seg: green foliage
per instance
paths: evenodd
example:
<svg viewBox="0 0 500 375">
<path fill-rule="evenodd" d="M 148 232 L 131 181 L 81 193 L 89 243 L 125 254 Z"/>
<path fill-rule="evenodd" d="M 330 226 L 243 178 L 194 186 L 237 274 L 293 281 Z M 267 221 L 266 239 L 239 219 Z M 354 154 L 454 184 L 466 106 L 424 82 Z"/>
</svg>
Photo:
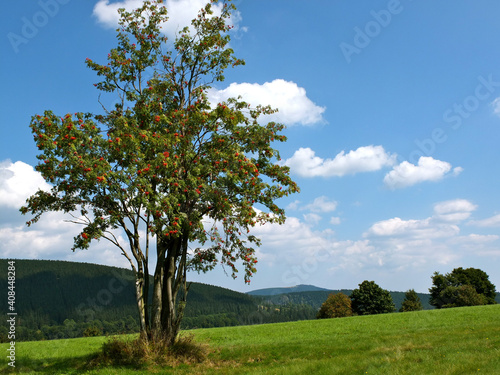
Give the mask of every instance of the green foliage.
<svg viewBox="0 0 500 375">
<path fill-rule="evenodd" d="M 365 280 L 360 284 L 358 289 L 353 290 L 350 297 L 352 302 L 352 308 L 355 313 L 359 315 L 368 315 L 375 314 L 390 313 L 395 311 L 395 305 L 389 292 L 383 289 L 374 282 Z"/>
<path fill-rule="evenodd" d="M 352 290 L 341 289 L 343 290 L 317 291 L 285 293 L 284 293 L 272 295 L 260 295 L 266 303 L 281 305 L 290 303 L 293 304 L 305 304 L 311 306 L 317 311 L 330 294 L 340 292 L 350 296 L 352 292 Z M 389 291 L 390 294 L 396 307 L 397 307 L 398 311 L 401 307 L 405 297 L 405 293 L 401 292 Z M 429 304 L 430 294 L 416 293 L 422 302 L 424 309 L 433 309 L 434 307 Z M 499 296 L 499 302 L 500 300 L 500 294 Z"/>
<path fill-rule="evenodd" d="M 417 293 L 412 288 L 405 293 L 405 299 L 402 304 L 402 306 L 399 311 L 402 312 L 406 312 L 423 310 L 422 302 L 421 301 Z"/>
<path fill-rule="evenodd" d="M 102 335 L 102 332 L 100 328 L 94 325 L 95 326 L 90 326 L 86 328 L 83 332 L 83 337 L 91 337 L 98 336 Z"/>
<path fill-rule="evenodd" d="M 460 267 L 445 275 L 435 272 L 432 277 L 433 285 L 429 290 L 431 294 L 431 298 L 430 303 L 437 308 L 443 308 L 480 305 L 489 304 L 496 304 L 495 300 L 496 296 L 495 287 L 489 280 L 489 276 L 483 271 L 479 269 L 471 268 L 464 269 Z"/>
<path fill-rule="evenodd" d="M 331 294 L 327 299 L 322 305 L 317 315 L 317 319 L 334 318 L 347 317 L 353 315 L 351 304 L 351 299 L 346 295 L 342 293 L 338 293 L 336 294 Z"/>
<path fill-rule="evenodd" d="M 444 308 L 457 307 L 468 306 L 487 305 L 487 300 L 485 296 L 481 294 L 477 293 L 476 289 L 471 285 L 461 285 L 459 286 L 447 286 L 440 294 L 442 299 L 446 301 L 451 301 L 441 306 Z"/>
<path fill-rule="evenodd" d="M 300 190 L 289 175 L 289 168 L 279 163 L 280 155 L 273 142 L 284 142 L 283 125 L 273 122 L 263 125 L 259 124 L 259 116 L 276 112 L 269 107 L 253 107 L 241 98 L 233 98 L 221 103 L 209 103 L 207 93 L 213 82 L 223 81 L 225 68 L 243 65 L 244 61 L 233 56 L 233 51 L 228 45 L 231 26 L 226 24 L 235 6 L 224 0 L 221 15 L 215 15 L 210 1 L 197 16 L 172 42 L 160 33 L 161 24 L 168 21 L 167 10 L 161 1 L 146 1 L 131 13 L 121 8 L 116 47 L 109 52 L 107 63 L 102 64 L 87 58 L 86 63 L 102 80 L 95 84 L 96 88 L 118 99 L 115 108 L 106 108 L 103 114 L 81 113 L 58 115 L 48 110 L 32 117 L 30 126 L 40 152 L 36 169 L 53 187 L 50 191 L 39 191 L 28 199 L 21 212 L 32 216 L 27 225 L 35 224 L 46 211 L 61 211 L 74 214 L 74 223 L 82 224 L 82 231 L 74 240 L 73 250 L 89 248 L 91 241 L 104 239 L 114 244 L 127 259 L 136 275 L 136 293 L 141 329 L 151 335 L 169 332 L 172 343 L 177 333 L 182 315 L 168 306 L 184 306 L 175 300 L 180 289 L 187 291 L 185 276 L 188 269 L 203 272 L 213 269 L 219 261 L 228 267 L 233 277 L 237 276 L 237 261 L 243 265 L 245 282 L 249 282 L 256 268 L 255 248 L 261 241 L 249 233 L 256 224 L 285 222 L 285 212 L 274 201 Z M 121 229 L 128 242 L 124 247 L 117 239 L 116 229 Z M 154 264 L 154 286 L 150 288 L 148 266 Z M 202 244 L 193 252 L 188 252 L 189 241 Z M 156 243 L 156 250 L 149 250 L 150 244 Z"/>
</svg>

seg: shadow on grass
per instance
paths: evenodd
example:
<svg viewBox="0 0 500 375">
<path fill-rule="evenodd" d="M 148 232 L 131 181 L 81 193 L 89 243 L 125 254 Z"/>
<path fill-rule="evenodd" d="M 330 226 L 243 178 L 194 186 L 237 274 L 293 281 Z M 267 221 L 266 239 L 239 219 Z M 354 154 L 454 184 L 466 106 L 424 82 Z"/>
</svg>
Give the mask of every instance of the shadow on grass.
<svg viewBox="0 0 500 375">
<path fill-rule="evenodd" d="M 123 371 L 128 370 L 132 372 L 154 368 L 169 368 L 199 364 L 205 361 L 209 352 L 208 345 L 194 342 L 192 334 L 180 337 L 172 346 L 167 346 L 163 342 L 157 343 L 145 342 L 139 339 L 120 339 L 114 336 L 104 342 L 101 348 L 88 354 L 77 356 L 60 357 L 53 355 L 42 358 L 32 358 L 28 353 L 18 356 L 15 369 L 8 366 L 0 368 L 0 374 L 20 373 L 31 374 L 77 374 L 94 371 L 99 373 L 108 371 Z"/>
<path fill-rule="evenodd" d="M 16 360 L 16 367 L 12 368 L 9 366 L 5 367 L 0 370 L 0 374 L 23 373 L 50 374 L 78 374 L 93 370 L 102 370 L 108 367 L 112 368 L 116 370 L 118 368 L 114 366 L 108 366 L 100 364 L 96 364 L 96 358 L 98 358 L 99 353 L 98 353 L 88 355 L 62 359 L 59 357 L 49 357 L 41 359 L 32 359 L 24 356 L 20 357 Z M 141 369 L 142 367 L 139 363 L 137 366 L 131 365 L 122 365 L 120 368 L 135 370 Z"/>
</svg>

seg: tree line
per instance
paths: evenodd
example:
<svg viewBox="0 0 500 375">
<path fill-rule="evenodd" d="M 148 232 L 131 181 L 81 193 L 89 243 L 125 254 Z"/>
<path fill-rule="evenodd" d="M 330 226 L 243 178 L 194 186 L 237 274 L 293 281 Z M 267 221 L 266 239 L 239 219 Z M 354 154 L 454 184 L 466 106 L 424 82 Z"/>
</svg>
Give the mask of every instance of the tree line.
<svg viewBox="0 0 500 375">
<path fill-rule="evenodd" d="M 483 270 L 472 268 L 464 269 L 460 267 L 445 275 L 435 272 L 432 277 L 433 285 L 429 290 L 431 294 L 429 303 L 437 309 L 446 308 L 495 304 L 498 297 L 493 284 L 489 281 L 489 277 Z M 396 312 L 395 304 L 390 292 L 382 288 L 373 281 L 364 280 L 349 296 L 341 292 L 329 295 L 327 299 L 321 306 L 317 315 L 317 319 L 347 317 L 355 315 L 366 315 Z M 399 311 L 406 312 L 423 310 L 422 302 L 415 290 L 411 289 L 405 293 L 405 298 Z"/>
<path fill-rule="evenodd" d="M 181 329 L 205 328 L 282 322 L 314 319 L 318 316 L 332 317 L 331 307 L 327 308 L 333 298 L 334 310 L 347 311 L 357 314 L 391 312 L 397 309 L 401 311 L 411 311 L 421 309 L 453 307 L 479 301 L 491 303 L 495 288 L 488 280 L 488 275 L 473 269 L 458 269 L 449 274 L 432 276 L 435 283 L 430 295 L 409 291 L 405 293 L 384 291 L 373 282 L 365 281 L 355 290 L 299 292 L 268 296 L 254 296 L 207 284 L 193 283 L 188 294 L 188 301 Z M 133 272 L 123 269 L 100 265 L 59 261 L 16 260 L 16 305 L 19 315 L 16 340 L 20 341 L 68 338 L 87 336 L 139 332 L 139 326 L 133 288 Z M 0 322 L 0 341 L 6 341 L 8 329 L 7 322 Z M 472 293 L 469 280 L 476 280 L 478 292 Z M 6 278 L 0 276 L 0 289 L 6 290 Z M 7 260 L 1 259 L 0 269 L 6 269 Z M 349 312 L 336 312 L 337 316 L 349 316 Z M 7 299 L 0 299 L 0 304 L 6 304 Z M 378 296 L 374 301 L 366 295 Z M 333 292 L 335 297 L 327 297 Z M 323 304 L 327 298 L 329 303 Z"/>
</svg>

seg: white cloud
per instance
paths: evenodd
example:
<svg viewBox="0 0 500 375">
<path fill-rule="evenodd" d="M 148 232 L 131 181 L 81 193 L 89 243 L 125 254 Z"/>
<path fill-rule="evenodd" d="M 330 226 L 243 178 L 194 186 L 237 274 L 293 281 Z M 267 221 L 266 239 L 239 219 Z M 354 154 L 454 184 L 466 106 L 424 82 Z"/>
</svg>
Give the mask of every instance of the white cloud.
<svg viewBox="0 0 500 375">
<path fill-rule="evenodd" d="M 305 222 L 311 224 L 311 225 L 315 225 L 319 223 L 320 222 L 322 218 L 320 215 L 313 213 L 309 213 L 303 215 Z"/>
<path fill-rule="evenodd" d="M 268 121 L 274 121 L 290 125 L 298 124 L 305 125 L 311 125 L 325 122 L 322 115 L 326 108 L 318 106 L 307 97 L 306 90 L 295 83 L 281 79 L 276 79 L 271 82 L 265 82 L 264 84 L 250 83 L 233 83 L 224 90 L 209 89 L 208 94 L 209 101 L 213 104 L 227 100 L 228 98 L 241 96 L 243 99 L 254 107 L 258 105 L 269 105 L 274 109 L 279 110 L 275 114 L 263 116 Z"/>
<path fill-rule="evenodd" d="M 491 104 L 492 108 L 493 106 L 493 111 L 495 115 L 500 116 L 500 97 L 496 98 L 496 100 L 495 98 Z"/>
<path fill-rule="evenodd" d="M 94 7 L 93 14 L 97 19 L 100 23 L 107 27 L 112 28 L 117 27 L 119 19 L 118 9 L 124 8 L 128 11 L 139 8 L 143 4 L 143 0 L 127 0 L 120 2 L 111 3 L 111 5 L 109 0 L 100 0 Z"/>
<path fill-rule="evenodd" d="M 303 259 L 312 257 L 317 253 L 332 246 L 331 240 L 333 233 L 327 230 L 323 231 L 318 231 L 311 229 L 315 222 L 311 223 L 302 221 L 298 218 L 290 216 L 283 225 L 273 224 L 259 225 L 253 228 L 250 233 L 262 239 L 262 245 L 259 251 L 265 258 L 268 262 L 272 264 L 276 261 L 279 263 L 290 263 L 288 264 L 300 263 Z M 313 221 L 318 219 L 319 215 L 311 214 L 308 218 Z"/>
<path fill-rule="evenodd" d="M 162 31 L 170 38 L 175 38 L 176 34 L 183 28 L 191 25 L 191 21 L 197 17 L 199 11 L 207 4 L 207 0 L 166 0 L 165 5 L 168 11 L 169 20 L 162 26 Z M 102 25 L 109 28 L 117 28 L 119 19 L 118 8 L 124 8 L 129 12 L 142 6 L 143 0 L 126 0 L 110 3 L 110 0 L 99 0 L 94 7 L 93 14 Z M 232 14 L 229 23 L 235 26 L 237 30 L 241 17 L 241 13 L 237 11 Z M 215 16 L 220 16 L 223 4 L 213 4 L 212 7 Z"/>
<path fill-rule="evenodd" d="M 424 239 L 446 237 L 450 237 L 458 234 L 460 230 L 458 226 L 453 224 L 436 223 L 430 218 L 419 220 L 403 220 L 398 217 L 381 221 L 380 221 L 372 225 L 365 236 L 375 235 L 373 236 L 400 237 L 405 237 L 417 239 Z"/>
<path fill-rule="evenodd" d="M 300 204 L 300 200 L 296 200 L 292 202 L 286 206 L 286 210 L 296 210 L 298 209 Z"/>
<path fill-rule="evenodd" d="M 477 209 L 477 205 L 472 204 L 470 201 L 463 199 L 454 199 L 456 200 L 451 200 L 438 203 L 434 206 L 434 212 L 440 215 L 453 213 L 460 212 L 469 212 L 473 211 Z"/>
<path fill-rule="evenodd" d="M 468 234 L 470 235 L 457 237 L 455 241 L 453 241 L 457 243 L 470 244 L 479 244 L 488 243 L 496 241 L 500 238 L 500 236 L 496 235 L 486 235 L 472 234 Z"/>
<path fill-rule="evenodd" d="M 489 218 L 481 220 L 474 220 L 468 223 L 471 225 L 473 225 L 481 227 L 500 227 L 500 213 Z"/>
<path fill-rule="evenodd" d="M 438 203 L 434 206 L 435 218 L 441 220 L 449 222 L 455 222 L 462 221 L 470 217 L 472 211 L 477 210 L 477 205 L 472 204 L 470 201 L 463 199 L 457 199 Z"/>
<path fill-rule="evenodd" d="M 338 203 L 335 201 L 329 200 L 328 197 L 324 196 L 320 196 L 320 197 L 315 198 L 313 202 L 307 205 L 302 208 L 304 210 L 308 210 L 312 212 L 323 212 L 323 213 L 335 211 L 337 207 Z"/>
<path fill-rule="evenodd" d="M 404 220 L 398 217 L 380 221 L 373 224 L 363 235 L 374 248 L 374 253 L 381 257 L 386 267 L 397 272 L 407 270 L 411 268 L 430 268 L 438 264 L 447 266 L 454 264 L 460 265 L 459 261 L 472 254 L 484 257 L 500 256 L 500 249 L 497 244 L 500 236 L 487 234 L 474 234 L 460 235 L 461 231 L 460 227 L 473 211 L 477 209 L 476 205 L 465 199 L 455 199 L 434 204 L 434 214 L 424 219 L 414 219 Z"/>
<path fill-rule="evenodd" d="M 341 219 L 338 217 L 331 217 L 329 222 L 333 225 L 337 225 L 341 223 Z"/>
<path fill-rule="evenodd" d="M 431 157 L 420 157 L 417 165 L 405 161 L 393 168 L 384 178 L 385 185 L 392 189 L 408 187 L 425 181 L 439 181 L 451 172 L 452 168 L 451 164 L 443 161 L 437 160 Z M 453 175 L 458 175 L 463 170 L 460 166 L 453 170 Z"/>
<path fill-rule="evenodd" d="M 26 199 L 33 194 L 39 189 L 46 190 L 50 190 L 51 186 L 47 184 L 39 172 L 36 172 L 33 167 L 20 161 L 13 163 L 9 161 L 0 162 L 0 206 L 4 206 L 18 209 L 26 203 Z"/>
<path fill-rule="evenodd" d="M 292 157 L 283 162 L 289 166 L 292 172 L 303 177 L 313 177 L 320 176 L 324 177 L 337 176 L 341 176 L 363 172 L 377 171 L 384 167 L 393 165 L 395 160 L 395 155 L 391 155 L 385 151 L 382 146 L 371 146 L 358 147 L 358 149 L 349 151 L 347 154 L 343 151 L 338 154 L 332 159 L 325 159 L 318 157 L 312 149 L 308 148 L 299 148 Z"/>
<path fill-rule="evenodd" d="M 434 215 L 425 219 L 418 219 L 404 220 L 398 217 L 380 221 L 372 225 L 364 236 L 369 236 L 403 237 L 416 239 L 421 238 L 430 238 L 451 237 L 457 235 L 460 231 L 458 223 L 467 219 L 473 211 L 478 207 L 466 199 L 457 199 L 440 202 L 434 205 Z"/>
</svg>

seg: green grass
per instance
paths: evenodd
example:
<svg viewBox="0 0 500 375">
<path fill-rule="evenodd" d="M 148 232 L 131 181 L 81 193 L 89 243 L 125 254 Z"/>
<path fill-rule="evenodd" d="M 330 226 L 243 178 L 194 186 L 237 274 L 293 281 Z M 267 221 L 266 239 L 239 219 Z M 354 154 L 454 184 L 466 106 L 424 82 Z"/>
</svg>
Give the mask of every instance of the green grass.
<svg viewBox="0 0 500 375">
<path fill-rule="evenodd" d="M 174 368 L 147 367 L 139 371 L 129 368 L 106 367 L 102 368 L 89 368 L 88 363 L 92 355 L 99 351 L 102 343 L 106 339 L 102 337 L 39 342 L 17 343 L 16 373 L 31 374 L 130 374 L 147 373 L 170 374 L 387 374 L 500 374 L 500 305 L 485 306 L 368 316 L 337 319 L 222 328 L 204 329 L 189 331 L 198 342 L 208 343 L 210 350 L 207 360 L 200 364 L 180 365 Z M 6 357 L 0 365 L 0 373 L 8 373 Z M 8 345 L 1 344 L 0 348 L 4 354 Z"/>
</svg>

